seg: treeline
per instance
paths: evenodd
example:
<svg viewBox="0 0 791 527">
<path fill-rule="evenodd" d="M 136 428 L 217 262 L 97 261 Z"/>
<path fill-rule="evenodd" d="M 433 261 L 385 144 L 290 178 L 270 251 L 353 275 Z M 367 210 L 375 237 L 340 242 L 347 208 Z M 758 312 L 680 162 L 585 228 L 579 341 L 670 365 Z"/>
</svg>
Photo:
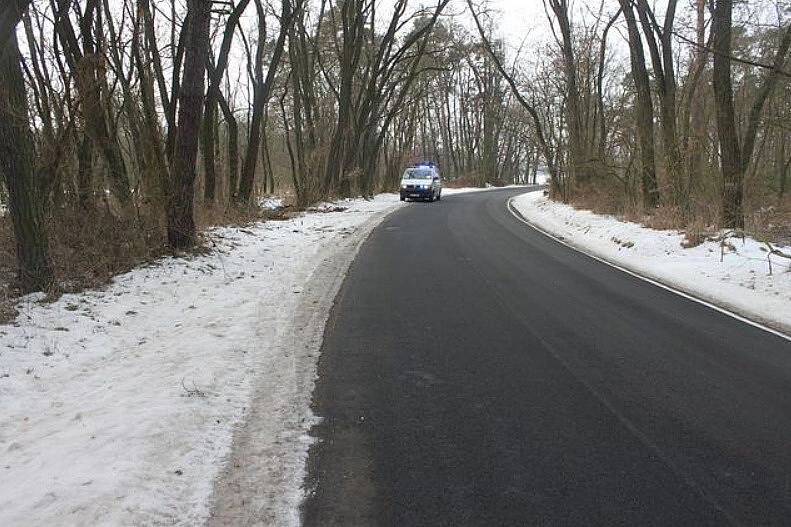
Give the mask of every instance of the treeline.
<svg viewBox="0 0 791 527">
<path fill-rule="evenodd" d="M 498 38 L 483 3 L 466 2 L 473 15 L 471 32 L 446 0 L 429 2 L 353 0 L 11 0 L 0 4 L 0 202 L 9 212 L 0 225 L 12 224 L 19 291 L 49 289 L 58 255 L 73 252 L 49 247 L 60 242 L 54 229 L 75 220 L 159 231 L 170 249 L 188 249 L 197 243 L 196 217 L 208 211 L 244 211 L 253 208 L 261 194 L 288 190 L 299 207 L 332 196 L 366 195 L 395 187 L 405 164 L 430 158 L 439 163 L 446 178 L 476 185 L 529 182 L 543 165 L 555 197 L 649 220 L 668 227 L 759 229 L 788 225 L 791 111 L 789 6 L 769 0 L 734 5 L 730 0 L 678 0 L 544 1 L 550 40 L 516 56 Z M 121 254 L 128 230 L 115 241 Z M 157 243 L 146 231 L 143 243 Z"/>
<path fill-rule="evenodd" d="M 729 228 L 760 227 L 762 213 L 781 208 L 773 217 L 788 226 L 786 190 L 791 154 L 788 147 L 791 130 L 791 71 L 788 58 L 791 41 L 791 13 L 787 4 L 768 0 L 736 4 L 730 0 L 695 0 L 690 2 L 634 0 L 569 2 L 565 0 L 543 0 L 552 40 L 543 45 L 536 57 L 519 57 L 518 71 L 506 71 L 504 61 L 497 60 L 500 71 L 507 77 L 514 95 L 529 114 L 550 175 L 553 195 L 565 201 L 581 201 L 609 211 L 664 218 L 666 226 L 682 227 L 694 224 Z M 486 15 L 481 6 L 467 0 L 483 37 Z M 499 53 L 489 45 L 491 57 L 496 60 Z"/>
<path fill-rule="evenodd" d="M 53 230 L 68 212 L 85 223 L 121 220 L 127 225 L 161 228 L 171 249 L 188 249 L 196 244 L 195 209 L 241 210 L 251 206 L 260 194 L 289 189 L 299 207 L 330 196 L 366 195 L 395 186 L 405 163 L 426 159 L 438 160 L 447 177 L 457 177 L 476 184 L 523 181 L 537 168 L 538 146 L 524 125 L 526 113 L 513 100 L 483 43 L 444 14 L 449 0 L 425 4 L 400 0 L 385 3 L 372 0 L 282 0 L 276 4 L 259 0 L 11 0 L 0 5 L 0 189 L 0 204 L 7 205 L 16 247 L 17 283 L 20 291 L 47 290 L 53 284 Z"/>
<path fill-rule="evenodd" d="M 438 24 L 432 36 L 433 46 L 437 52 L 425 58 L 425 73 L 417 80 L 414 98 L 395 127 L 396 134 L 393 152 L 405 152 L 409 158 L 410 149 L 423 154 L 438 162 L 447 175 L 464 180 L 465 184 L 482 186 L 488 184 L 527 183 L 536 177 L 540 155 L 534 133 L 530 129 L 528 115 L 514 99 L 497 67 L 477 34 L 471 35 L 462 25 L 446 22 Z M 403 163 L 410 161 L 393 156 L 391 175 L 398 177 Z M 495 40 L 498 61 L 504 58 L 503 43 Z M 487 37 L 493 32 L 488 27 L 485 31 Z"/>
</svg>

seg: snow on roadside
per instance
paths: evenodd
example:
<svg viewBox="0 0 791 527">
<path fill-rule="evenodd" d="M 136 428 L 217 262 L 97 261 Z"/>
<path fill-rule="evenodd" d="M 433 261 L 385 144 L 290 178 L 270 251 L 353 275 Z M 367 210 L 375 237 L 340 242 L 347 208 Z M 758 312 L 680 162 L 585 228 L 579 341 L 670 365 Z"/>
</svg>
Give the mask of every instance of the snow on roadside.
<svg viewBox="0 0 791 527">
<path fill-rule="evenodd" d="M 493 186 L 481 187 L 466 187 L 458 188 L 444 187 L 442 190 L 442 195 L 444 196 L 465 193 L 486 191 L 502 189 L 512 189 L 524 187 L 528 187 L 530 185 L 518 185 L 512 184 L 507 186 L 497 187 Z"/>
<path fill-rule="evenodd" d="M 570 244 L 594 255 L 635 272 L 684 291 L 715 304 L 728 308 L 744 316 L 782 330 L 791 334 L 791 270 L 787 258 L 772 257 L 773 274 L 770 276 L 765 246 L 752 238 L 729 240 L 734 248 L 726 252 L 721 263 L 721 248 L 718 242 L 709 241 L 692 248 L 683 248 L 684 235 L 676 231 L 654 230 L 607 215 L 600 215 L 549 200 L 542 192 L 532 192 L 513 198 L 513 206 L 525 219 Z"/>
<path fill-rule="evenodd" d="M 49 305 L 30 295 L 19 306 L 20 314 L 12 325 L 0 326 L 0 525 L 193 525 L 205 522 L 214 481 L 231 446 L 233 432 L 245 418 L 255 384 L 262 378 L 287 378 L 295 367 L 284 339 L 292 339 L 290 323 L 300 302 L 308 304 L 314 291 L 302 290 L 324 257 L 349 248 L 339 240 L 358 237 L 400 203 L 396 194 L 387 194 L 370 201 L 354 200 L 343 202 L 344 212 L 306 214 L 286 221 L 261 223 L 245 228 L 216 228 L 209 234 L 215 249 L 209 255 L 186 258 L 168 258 L 117 277 L 105 290 L 66 295 Z M 275 421 L 264 430 L 274 438 L 284 434 Z M 309 400 L 312 383 L 300 387 L 304 401 Z M 292 448 L 307 450 L 307 443 Z M 286 389 L 283 397 L 295 396 Z"/>
</svg>

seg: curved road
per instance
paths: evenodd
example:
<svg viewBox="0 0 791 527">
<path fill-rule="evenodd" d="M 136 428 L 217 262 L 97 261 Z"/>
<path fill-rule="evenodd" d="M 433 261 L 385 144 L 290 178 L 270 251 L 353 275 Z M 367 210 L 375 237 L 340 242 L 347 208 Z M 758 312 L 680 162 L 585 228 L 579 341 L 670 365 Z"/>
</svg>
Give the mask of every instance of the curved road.
<svg viewBox="0 0 791 527">
<path fill-rule="evenodd" d="M 452 195 L 435 204 L 414 203 L 394 213 L 371 234 L 351 267 L 326 326 L 313 409 L 325 421 L 313 430 L 320 440 L 310 453 L 307 486 L 313 491 L 302 512 L 306 525 L 481 526 L 562 525 L 788 525 L 791 520 L 791 342 L 630 276 L 558 244 L 511 216 L 505 202 L 520 189 Z"/>
</svg>

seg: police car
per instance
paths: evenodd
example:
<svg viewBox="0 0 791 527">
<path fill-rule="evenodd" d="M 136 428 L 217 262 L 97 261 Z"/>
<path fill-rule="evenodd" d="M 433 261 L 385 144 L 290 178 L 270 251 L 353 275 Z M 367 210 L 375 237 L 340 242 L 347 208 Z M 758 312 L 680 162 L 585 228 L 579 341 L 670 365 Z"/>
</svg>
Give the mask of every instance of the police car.
<svg viewBox="0 0 791 527">
<path fill-rule="evenodd" d="M 400 192 L 400 200 L 404 201 L 407 199 L 423 199 L 432 202 L 435 200 L 439 201 L 441 198 L 442 185 L 438 170 L 434 164 L 430 163 L 420 163 L 406 169 L 401 179 Z"/>
</svg>

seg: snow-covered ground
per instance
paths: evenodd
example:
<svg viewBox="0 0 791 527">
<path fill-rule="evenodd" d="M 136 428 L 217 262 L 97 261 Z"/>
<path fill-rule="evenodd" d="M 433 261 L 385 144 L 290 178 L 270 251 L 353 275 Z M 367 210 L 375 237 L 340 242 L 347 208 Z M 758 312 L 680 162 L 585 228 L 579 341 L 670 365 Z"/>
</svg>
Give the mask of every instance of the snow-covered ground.
<svg viewBox="0 0 791 527">
<path fill-rule="evenodd" d="M 284 199 L 280 196 L 274 196 L 265 196 L 259 200 L 259 204 L 262 208 L 270 210 L 276 210 L 284 207 Z"/>
<path fill-rule="evenodd" d="M 446 187 L 442 189 L 442 195 L 444 196 L 457 194 L 462 193 L 477 192 L 494 190 L 501 189 L 511 189 L 524 187 L 528 187 L 530 185 L 518 185 L 513 184 L 500 187 L 489 186 L 485 187 L 470 187 L 454 188 Z M 544 184 L 540 180 L 537 184 Z"/>
<path fill-rule="evenodd" d="M 169 525 L 198 525 L 212 515 L 242 512 L 211 497 L 233 485 L 235 498 L 247 498 L 233 469 L 242 462 L 257 480 L 245 482 L 261 503 L 253 503 L 257 520 L 280 526 L 297 524 L 305 457 L 310 443 L 307 433 L 314 420 L 309 407 L 324 322 L 346 270 L 363 238 L 388 212 L 403 205 L 396 194 L 381 194 L 371 201 L 355 200 L 334 203 L 346 211 L 320 212 L 328 207 L 284 221 L 272 221 L 243 228 L 217 228 L 208 233 L 214 249 L 205 256 L 166 259 L 119 276 L 105 290 L 66 295 L 53 303 L 43 303 L 33 294 L 19 303 L 20 314 L 12 324 L 0 326 L 0 526 Z M 263 205 L 277 209 L 283 202 L 271 198 Z"/>
<path fill-rule="evenodd" d="M 782 257 L 769 255 L 765 245 L 753 239 L 728 239 L 726 247 L 715 241 L 707 241 L 693 248 L 681 247 L 686 236 L 676 231 L 654 230 L 607 215 L 600 215 L 549 200 L 542 192 L 532 192 L 513 198 L 512 205 L 526 220 L 575 247 L 641 275 L 670 286 L 754 320 L 791 334 L 791 261 Z M 769 257 L 772 263 L 772 275 L 769 270 Z M 782 251 L 789 253 L 791 248 L 785 247 Z"/>
<path fill-rule="evenodd" d="M 209 234 L 215 248 L 210 255 L 188 258 L 169 258 L 117 277 L 105 291 L 66 295 L 51 305 L 37 302 L 35 295 L 24 299 L 14 325 L 0 326 L 0 525 L 197 525 L 207 518 L 213 482 L 231 446 L 234 430 L 243 421 L 257 388 L 267 383 L 277 389 L 270 422 L 265 423 L 265 440 L 273 443 L 303 437 L 283 448 L 293 452 L 289 459 L 269 461 L 294 485 L 291 493 L 272 506 L 288 507 L 297 497 L 308 440 L 304 438 L 312 418 L 308 409 L 317 350 L 291 349 L 297 329 L 292 322 L 311 304 L 334 294 L 338 277 L 327 277 L 326 285 L 304 290 L 324 262 L 340 258 L 347 266 L 364 235 L 389 211 L 401 204 L 392 193 L 369 201 L 358 200 L 342 203 L 346 212 L 315 213 L 280 222 L 272 221 L 245 228 L 217 228 Z M 283 525 L 294 515 L 283 509 Z"/>
</svg>

